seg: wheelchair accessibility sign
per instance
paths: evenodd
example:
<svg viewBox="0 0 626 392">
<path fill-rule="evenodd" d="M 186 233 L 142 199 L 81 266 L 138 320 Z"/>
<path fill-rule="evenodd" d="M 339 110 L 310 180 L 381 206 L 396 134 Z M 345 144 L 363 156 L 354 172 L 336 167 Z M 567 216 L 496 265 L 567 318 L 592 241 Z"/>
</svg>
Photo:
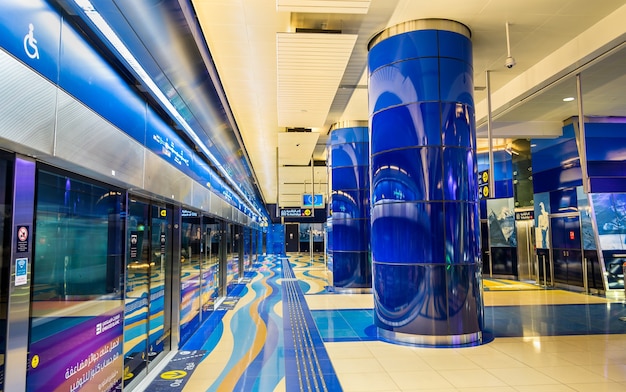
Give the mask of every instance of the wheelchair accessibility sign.
<svg viewBox="0 0 626 392">
<path fill-rule="evenodd" d="M 34 25 L 30 22 L 28 33 L 24 37 L 23 43 L 25 52 L 28 57 L 32 59 L 39 59 L 39 50 L 37 45 L 37 41 L 34 35 L 34 31 L 35 29 Z"/>
</svg>

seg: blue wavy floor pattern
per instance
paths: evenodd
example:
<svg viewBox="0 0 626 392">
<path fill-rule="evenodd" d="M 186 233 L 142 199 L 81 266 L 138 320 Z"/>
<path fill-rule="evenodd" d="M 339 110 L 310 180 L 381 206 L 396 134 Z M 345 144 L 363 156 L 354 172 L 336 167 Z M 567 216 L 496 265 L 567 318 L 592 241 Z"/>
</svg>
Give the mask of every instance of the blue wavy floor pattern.
<svg viewBox="0 0 626 392">
<path fill-rule="evenodd" d="M 373 309 L 309 310 L 302 289 L 307 287 L 306 283 L 297 280 L 287 258 L 266 256 L 257 264 L 252 280 L 239 291 L 241 299 L 233 310 L 215 311 L 194 336 L 184 345 L 183 350 L 206 350 L 205 361 L 225 343 L 229 358 L 221 358 L 221 365 L 207 366 L 200 373 L 201 363 L 191 380 L 203 377 L 203 391 L 342 391 L 341 387 L 322 342 L 378 341 L 373 321 Z M 485 307 L 485 333 L 497 337 L 514 337 L 532 333 L 543 336 L 626 333 L 626 324 L 619 319 L 626 317 L 626 307 L 620 303 L 603 304 L 498 306 Z M 197 391 L 199 383 L 195 382 L 183 391 Z M 212 374 L 197 375 L 203 372 Z"/>
</svg>

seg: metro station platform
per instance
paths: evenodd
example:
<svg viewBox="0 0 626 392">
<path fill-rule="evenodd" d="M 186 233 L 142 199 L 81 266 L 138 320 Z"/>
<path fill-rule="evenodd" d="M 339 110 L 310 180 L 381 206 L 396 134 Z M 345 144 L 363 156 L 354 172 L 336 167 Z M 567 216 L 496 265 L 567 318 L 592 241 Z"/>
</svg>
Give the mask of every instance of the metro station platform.
<svg viewBox="0 0 626 392">
<path fill-rule="evenodd" d="M 371 294 L 335 294 L 328 290 L 328 273 L 321 255 L 290 254 L 286 257 L 264 256 L 247 283 L 242 283 L 236 298 L 229 298 L 184 346 L 163 363 L 163 369 L 139 386 L 144 391 L 390 391 L 591 391 L 626 391 L 626 307 L 622 302 L 554 289 L 542 289 L 537 286 L 485 280 L 485 286 L 511 285 L 509 289 L 485 289 L 485 342 L 480 346 L 457 348 L 428 348 L 390 344 L 379 339 L 373 321 L 373 298 Z"/>
</svg>

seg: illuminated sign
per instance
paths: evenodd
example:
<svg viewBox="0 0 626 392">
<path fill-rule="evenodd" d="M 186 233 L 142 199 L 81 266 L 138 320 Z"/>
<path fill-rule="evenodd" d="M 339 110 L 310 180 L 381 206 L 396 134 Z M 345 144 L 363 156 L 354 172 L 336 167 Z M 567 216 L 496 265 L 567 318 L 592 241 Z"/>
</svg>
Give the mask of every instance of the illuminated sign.
<svg viewBox="0 0 626 392">
<path fill-rule="evenodd" d="M 286 208 L 280 210 L 280 216 L 283 217 L 313 217 L 314 215 L 313 210 L 309 208 Z"/>
<path fill-rule="evenodd" d="M 309 207 L 323 207 L 324 205 L 324 199 L 323 194 L 303 194 L 302 197 L 302 207 L 306 208 Z"/>
<path fill-rule="evenodd" d="M 530 210 L 531 211 L 523 211 L 515 212 L 515 220 L 534 220 L 534 211 Z"/>
<path fill-rule="evenodd" d="M 486 170 L 479 172 L 478 179 L 478 181 L 479 199 L 488 198 L 490 197 L 489 180 L 489 170 Z"/>
</svg>

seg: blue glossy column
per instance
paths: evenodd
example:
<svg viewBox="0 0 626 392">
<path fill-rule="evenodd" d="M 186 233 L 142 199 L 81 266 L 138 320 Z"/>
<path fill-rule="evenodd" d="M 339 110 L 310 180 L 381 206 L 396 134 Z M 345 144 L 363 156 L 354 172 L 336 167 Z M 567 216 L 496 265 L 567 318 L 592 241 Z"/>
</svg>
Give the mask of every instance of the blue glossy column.
<svg viewBox="0 0 626 392">
<path fill-rule="evenodd" d="M 471 33 L 465 25 L 450 20 L 428 19 L 408 22 L 388 29 L 373 38 L 369 46 L 369 93 L 371 136 L 372 237 L 373 285 L 375 304 L 375 323 L 383 339 L 426 345 L 443 346 L 470 345 L 482 341 L 483 311 L 476 162 Z"/>
<path fill-rule="evenodd" d="M 331 127 L 328 160 L 330 174 L 329 179 L 331 190 L 330 212 L 332 224 L 331 237 L 332 255 L 333 289 L 338 292 L 371 292 L 372 278 L 369 243 L 370 238 L 369 167 L 369 141 L 368 122 L 362 121 L 336 124 Z"/>
</svg>

